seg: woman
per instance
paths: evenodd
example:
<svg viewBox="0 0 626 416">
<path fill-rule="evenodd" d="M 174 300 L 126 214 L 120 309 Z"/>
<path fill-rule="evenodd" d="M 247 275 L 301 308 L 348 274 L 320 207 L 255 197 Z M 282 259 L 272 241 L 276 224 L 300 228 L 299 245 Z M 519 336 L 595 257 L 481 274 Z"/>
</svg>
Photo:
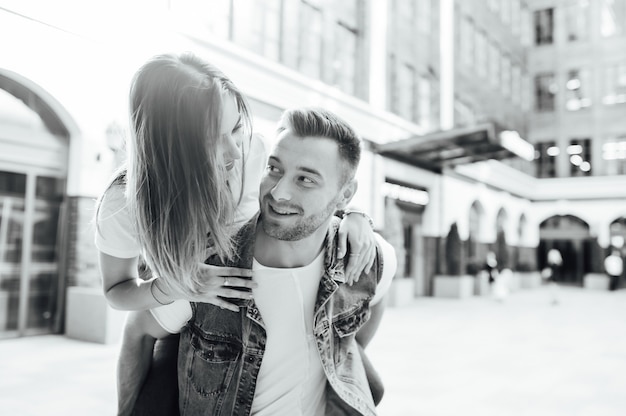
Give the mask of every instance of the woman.
<svg viewBox="0 0 626 416">
<path fill-rule="evenodd" d="M 234 253 L 231 238 L 236 229 L 257 211 L 259 181 L 266 164 L 266 150 L 259 137 L 251 135 L 251 118 L 245 98 L 233 83 L 218 69 L 190 54 L 157 56 L 145 64 L 134 77 L 130 93 L 131 115 L 131 139 L 128 143 L 127 167 L 117 175 L 98 202 L 96 244 L 98 249 L 105 296 L 112 307 L 131 311 L 124 332 L 118 368 L 118 414 L 130 414 L 150 365 L 155 339 L 166 337 L 192 316 L 189 301 L 209 303 L 238 312 L 238 300 L 250 298 L 255 285 L 249 270 L 213 267 L 202 263 L 212 251 L 225 259 Z M 342 222 L 342 256 L 345 252 L 348 233 L 354 256 L 350 257 L 346 274 L 350 282 L 370 268 L 374 258 L 373 234 L 366 219 L 359 215 L 352 215 Z M 145 261 L 147 276 L 140 278 L 138 270 L 140 256 Z"/>
</svg>

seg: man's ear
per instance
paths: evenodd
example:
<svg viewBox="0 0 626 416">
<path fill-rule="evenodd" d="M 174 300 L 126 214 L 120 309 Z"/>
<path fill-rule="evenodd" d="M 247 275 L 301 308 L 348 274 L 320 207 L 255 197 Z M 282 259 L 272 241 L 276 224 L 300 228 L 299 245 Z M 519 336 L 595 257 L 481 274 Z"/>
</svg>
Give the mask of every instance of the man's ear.
<svg viewBox="0 0 626 416">
<path fill-rule="evenodd" d="M 342 210 L 346 208 L 354 196 L 358 188 L 358 183 L 356 179 L 352 179 L 352 180 L 345 184 L 341 193 L 341 198 L 337 205 L 337 210 Z"/>
</svg>

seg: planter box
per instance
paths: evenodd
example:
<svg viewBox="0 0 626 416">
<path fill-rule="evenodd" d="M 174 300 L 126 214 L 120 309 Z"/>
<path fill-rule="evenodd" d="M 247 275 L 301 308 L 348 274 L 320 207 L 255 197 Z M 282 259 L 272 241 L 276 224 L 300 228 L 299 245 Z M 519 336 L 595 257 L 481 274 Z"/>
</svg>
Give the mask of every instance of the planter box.
<svg viewBox="0 0 626 416">
<path fill-rule="evenodd" d="M 109 306 L 100 288 L 82 287 L 69 287 L 67 290 L 67 300 L 65 324 L 66 337 L 80 340 L 104 344 L 115 343 L 120 340 L 127 312 L 123 311 L 115 310 Z"/>
<path fill-rule="evenodd" d="M 488 279 L 489 279 L 488 273 L 485 271 L 480 271 L 474 278 L 474 290 L 473 294 L 476 296 L 488 296 L 490 293 L 490 287 Z"/>
<path fill-rule="evenodd" d="M 540 271 L 532 271 L 530 272 L 515 272 L 513 273 L 519 277 L 520 288 L 525 289 L 532 289 L 541 287 L 542 283 L 542 279 Z"/>
<path fill-rule="evenodd" d="M 434 279 L 433 297 L 450 298 L 459 298 L 459 299 L 472 297 L 474 292 L 474 280 L 472 276 L 466 275 L 458 276 L 436 275 Z"/>
<path fill-rule="evenodd" d="M 9 300 L 10 296 L 8 291 L 0 291 L 0 331 L 6 331 L 7 327 L 9 312 Z"/>
<path fill-rule="evenodd" d="M 592 273 L 584 275 L 584 283 L 583 285 L 585 289 L 598 290 L 609 290 L 609 285 L 610 279 L 608 275 L 601 273 Z"/>
</svg>

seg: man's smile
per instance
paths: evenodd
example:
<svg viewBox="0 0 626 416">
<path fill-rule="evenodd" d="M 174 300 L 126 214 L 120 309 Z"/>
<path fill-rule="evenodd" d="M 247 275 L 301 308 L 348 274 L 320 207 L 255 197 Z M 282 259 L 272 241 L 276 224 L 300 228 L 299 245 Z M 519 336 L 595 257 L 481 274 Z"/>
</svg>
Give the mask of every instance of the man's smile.
<svg viewBox="0 0 626 416">
<path fill-rule="evenodd" d="M 287 216 L 299 215 L 301 212 L 301 210 L 295 207 L 289 206 L 267 201 L 268 210 L 274 215 Z"/>
</svg>

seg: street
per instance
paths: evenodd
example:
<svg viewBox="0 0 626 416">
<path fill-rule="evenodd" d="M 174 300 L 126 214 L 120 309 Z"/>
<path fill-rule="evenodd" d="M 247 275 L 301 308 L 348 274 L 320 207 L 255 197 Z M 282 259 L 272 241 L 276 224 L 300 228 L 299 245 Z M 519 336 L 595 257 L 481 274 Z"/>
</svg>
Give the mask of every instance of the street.
<svg viewBox="0 0 626 416">
<path fill-rule="evenodd" d="M 377 336 L 367 350 L 385 382 L 386 391 L 378 413 L 383 416 L 522 415 L 545 416 L 601 416 L 624 415 L 626 401 L 626 291 L 602 292 L 562 286 L 559 291 L 560 303 L 553 306 L 547 287 L 514 292 L 502 303 L 486 297 L 463 300 L 420 298 L 410 305 L 387 309 Z M 0 415 L 113 415 L 115 411 L 115 362 L 118 345 L 102 345 L 71 340 L 63 336 L 50 335 L 0 341 Z"/>
</svg>

